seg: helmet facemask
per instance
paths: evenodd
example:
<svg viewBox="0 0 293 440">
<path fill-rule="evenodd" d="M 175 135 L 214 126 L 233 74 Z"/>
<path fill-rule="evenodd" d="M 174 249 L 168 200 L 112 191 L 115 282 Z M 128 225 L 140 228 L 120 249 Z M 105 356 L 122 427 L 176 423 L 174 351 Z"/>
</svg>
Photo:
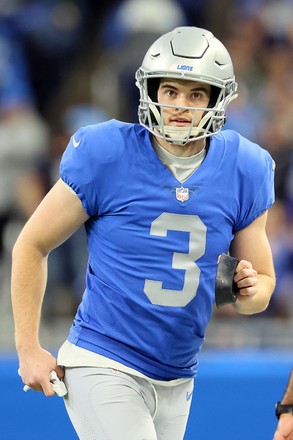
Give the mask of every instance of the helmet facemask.
<svg viewBox="0 0 293 440">
<path fill-rule="evenodd" d="M 238 96 L 235 94 L 236 88 L 236 83 L 230 83 L 220 86 L 212 85 L 210 100 L 208 106 L 204 108 L 196 107 L 186 107 L 161 104 L 157 102 L 157 92 L 160 80 L 159 76 L 148 77 L 143 75 L 143 72 L 138 71 L 136 77 L 141 96 L 138 113 L 140 123 L 150 131 L 154 135 L 172 144 L 181 145 L 208 137 L 219 132 L 225 124 L 226 118 L 226 109 L 229 103 Z M 189 127 L 182 127 L 168 126 L 164 124 L 164 112 L 166 108 L 182 109 L 190 111 L 192 115 L 192 119 Z M 198 124 L 194 126 L 195 121 L 197 118 L 197 112 L 203 112 L 202 118 Z M 182 79 L 176 77 L 173 79 Z M 164 74 L 162 77 L 167 78 Z M 208 81 L 200 81 L 208 83 Z M 142 73 L 141 78 L 139 73 Z"/>
<path fill-rule="evenodd" d="M 171 143 L 181 145 L 207 137 L 219 132 L 225 123 L 227 106 L 236 96 L 237 84 L 235 80 L 233 65 L 230 55 L 224 45 L 210 32 L 204 29 L 193 27 L 183 26 L 165 34 L 155 41 L 146 53 L 141 66 L 136 73 L 136 84 L 140 91 L 139 122 L 153 134 Z M 158 104 L 157 94 L 160 79 L 186 80 L 211 85 L 211 98 L 207 108 L 184 108 L 192 113 L 192 122 L 189 127 L 164 126 L 164 109 L 177 107 Z M 193 126 L 199 112 L 203 115 L 197 126 Z"/>
</svg>

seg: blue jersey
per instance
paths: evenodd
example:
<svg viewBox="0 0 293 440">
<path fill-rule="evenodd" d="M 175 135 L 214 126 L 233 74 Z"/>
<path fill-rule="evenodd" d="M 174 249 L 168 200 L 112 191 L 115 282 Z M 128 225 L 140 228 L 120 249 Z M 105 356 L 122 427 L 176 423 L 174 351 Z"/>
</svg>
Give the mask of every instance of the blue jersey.
<svg viewBox="0 0 293 440">
<path fill-rule="evenodd" d="M 153 149 L 148 131 L 138 124 L 128 124 L 113 120 L 101 124 L 80 128 L 70 142 L 61 161 L 61 177 L 76 193 L 90 218 L 85 224 L 89 257 L 86 278 L 86 288 L 68 337 L 70 342 L 129 366 L 154 379 L 166 380 L 195 376 L 197 368 L 197 356 L 204 339 L 205 329 L 211 317 L 215 296 L 215 280 L 218 255 L 228 251 L 235 232 L 244 228 L 271 206 L 274 200 L 273 179 L 273 162 L 269 153 L 231 130 L 224 131 L 212 137 L 206 158 L 199 168 L 182 185 L 162 163 Z"/>
</svg>

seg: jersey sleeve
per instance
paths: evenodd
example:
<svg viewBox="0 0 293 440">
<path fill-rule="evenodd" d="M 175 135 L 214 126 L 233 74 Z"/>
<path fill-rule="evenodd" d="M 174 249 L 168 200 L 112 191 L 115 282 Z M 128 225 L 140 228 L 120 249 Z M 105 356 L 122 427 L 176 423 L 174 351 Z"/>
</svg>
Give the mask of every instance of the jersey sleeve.
<svg viewBox="0 0 293 440">
<path fill-rule="evenodd" d="M 67 147 L 62 157 L 60 165 L 60 178 L 74 191 L 81 201 L 86 213 L 90 216 L 95 216 L 98 211 L 98 204 L 97 187 L 95 183 L 95 175 L 93 172 L 93 160 L 91 151 L 93 140 L 91 131 L 89 127 L 85 127 L 79 129 L 71 138 Z"/>
<path fill-rule="evenodd" d="M 251 145 L 255 147 L 252 155 L 248 155 L 242 164 L 241 182 L 239 186 L 240 193 L 239 197 L 240 203 L 239 216 L 233 230 L 238 231 L 246 227 L 254 221 L 255 219 L 272 206 L 275 200 L 274 182 L 275 166 L 275 162 L 267 151 L 254 144 Z"/>
</svg>

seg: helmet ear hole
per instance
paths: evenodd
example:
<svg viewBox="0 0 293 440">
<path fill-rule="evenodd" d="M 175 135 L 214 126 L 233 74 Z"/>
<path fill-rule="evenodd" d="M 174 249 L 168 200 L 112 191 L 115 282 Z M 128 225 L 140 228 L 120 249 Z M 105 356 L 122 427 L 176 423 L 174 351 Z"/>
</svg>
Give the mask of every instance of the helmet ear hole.
<svg viewBox="0 0 293 440">
<path fill-rule="evenodd" d="M 159 88 L 160 82 L 160 78 L 151 78 L 147 80 L 148 94 L 149 97 L 153 102 L 157 102 L 157 93 Z"/>
<path fill-rule="evenodd" d="M 157 96 L 161 78 L 157 77 L 153 78 L 151 78 L 147 79 L 147 90 L 148 98 L 152 101 L 150 102 L 157 103 L 158 101 L 158 96 Z M 152 107 L 153 111 L 150 112 L 150 117 L 151 121 L 154 125 L 159 123 L 158 116 L 161 112 L 160 106 L 155 106 L 155 103 Z M 154 106 L 156 107 L 157 111 L 157 119 L 154 113 Z"/>
<path fill-rule="evenodd" d="M 220 90 L 219 88 L 212 85 L 211 88 L 211 93 L 209 102 L 208 107 L 211 108 L 215 107 L 216 104 L 218 100 L 220 92 Z"/>
</svg>

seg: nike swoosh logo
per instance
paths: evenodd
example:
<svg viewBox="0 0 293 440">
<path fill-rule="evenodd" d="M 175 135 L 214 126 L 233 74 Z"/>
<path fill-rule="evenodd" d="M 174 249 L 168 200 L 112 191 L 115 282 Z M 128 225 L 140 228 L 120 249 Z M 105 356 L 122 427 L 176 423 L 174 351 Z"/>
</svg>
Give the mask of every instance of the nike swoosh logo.
<svg viewBox="0 0 293 440">
<path fill-rule="evenodd" d="M 78 141 L 77 142 L 74 136 L 72 138 L 73 143 L 73 147 L 76 148 L 78 148 L 80 144 L 80 140 Z"/>
</svg>

